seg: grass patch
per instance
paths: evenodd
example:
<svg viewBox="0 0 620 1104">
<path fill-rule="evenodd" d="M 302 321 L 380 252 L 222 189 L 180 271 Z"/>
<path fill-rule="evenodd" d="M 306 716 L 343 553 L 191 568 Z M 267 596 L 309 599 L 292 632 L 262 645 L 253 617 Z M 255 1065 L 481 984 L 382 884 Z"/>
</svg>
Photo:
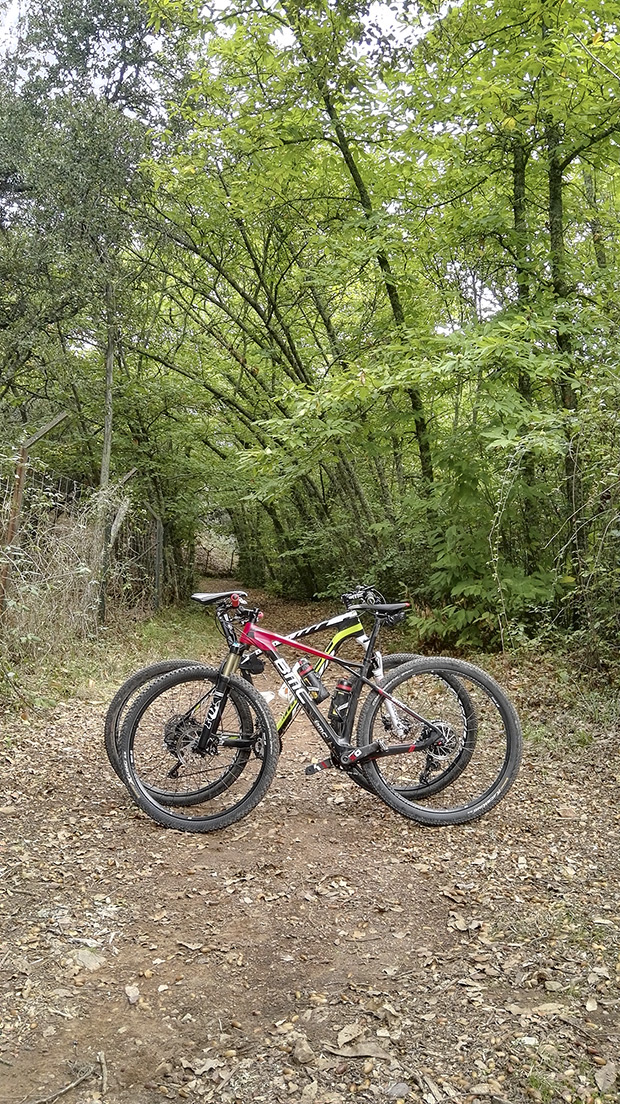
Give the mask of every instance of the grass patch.
<svg viewBox="0 0 620 1104">
<path fill-rule="evenodd" d="M 534 1100 L 544 1104 L 558 1097 L 558 1086 L 555 1080 L 549 1078 L 548 1074 L 539 1070 L 532 1070 L 528 1077 L 528 1087 L 533 1091 L 532 1095 Z"/>
<path fill-rule="evenodd" d="M 593 732 L 585 728 L 565 726 L 561 730 L 556 726 L 552 726 L 523 722 L 523 735 L 526 742 L 533 750 L 556 751 L 560 753 L 591 747 L 595 738 Z"/>
<path fill-rule="evenodd" d="M 0 702 L 6 712 L 24 713 L 29 710 L 48 710 L 58 701 L 71 696 L 110 698 L 127 676 L 137 669 L 157 660 L 174 657 L 213 662 L 223 657 L 227 646 L 216 629 L 214 619 L 203 610 L 188 603 L 167 608 L 143 620 L 120 618 L 108 627 L 101 628 L 91 640 L 60 639 L 54 649 L 35 659 L 29 656 L 0 664 Z"/>
</svg>

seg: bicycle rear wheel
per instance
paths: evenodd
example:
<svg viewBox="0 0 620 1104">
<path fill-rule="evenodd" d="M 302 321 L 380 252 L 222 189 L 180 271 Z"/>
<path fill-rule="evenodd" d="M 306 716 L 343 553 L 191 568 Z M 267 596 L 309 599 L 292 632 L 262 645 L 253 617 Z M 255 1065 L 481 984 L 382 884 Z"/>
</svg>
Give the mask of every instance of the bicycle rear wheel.
<svg viewBox="0 0 620 1104">
<path fill-rule="evenodd" d="M 207 832 L 228 826 L 249 813 L 261 799 L 273 779 L 279 754 L 279 744 L 273 719 L 260 695 L 246 681 L 230 678 L 216 737 L 203 755 L 196 749 L 206 715 L 212 702 L 215 680 L 212 669 L 195 666 L 170 672 L 149 685 L 130 710 L 122 729 L 119 748 L 124 779 L 136 803 L 154 819 L 165 826 L 193 832 Z"/>
<path fill-rule="evenodd" d="M 475 748 L 477 733 L 477 719 L 471 700 L 462 683 L 453 675 L 444 672 L 442 678 L 460 703 L 465 725 L 465 736 L 456 755 L 442 759 L 429 755 L 415 785 L 409 780 L 406 785 L 397 788 L 400 796 L 410 801 L 426 798 L 450 785 L 467 766 Z M 397 668 L 408 662 L 424 659 L 419 654 L 405 653 L 383 655 L 384 680 Z M 358 766 L 349 771 L 349 776 L 362 788 L 373 793 L 373 789 L 362 767 Z"/>
<path fill-rule="evenodd" d="M 363 763 L 361 767 L 373 792 L 400 814 L 426 825 L 444 825 L 464 823 L 482 816 L 501 801 L 516 778 L 521 760 L 522 740 L 519 720 L 513 706 L 494 679 L 479 668 L 460 660 L 433 657 L 414 661 L 399 667 L 382 681 L 381 688 L 402 704 L 391 705 L 377 692 L 372 692 L 365 704 L 358 723 L 357 742 L 361 748 L 379 739 L 389 746 L 406 745 L 411 748 L 437 735 L 425 749 L 389 755 Z M 438 784 L 425 791 L 425 778 L 435 777 Z M 403 706 L 418 714 L 420 721 L 410 715 Z"/>
<path fill-rule="evenodd" d="M 406 785 L 398 789 L 400 796 L 410 801 L 428 797 L 441 791 L 453 782 L 466 768 L 474 752 L 477 736 L 477 717 L 472 701 L 462 681 L 449 672 L 443 672 L 441 678 L 447 689 L 454 697 L 461 711 L 464 727 L 464 733 L 458 749 L 454 755 L 443 757 L 428 755 L 416 785 Z M 396 668 L 407 662 L 420 660 L 425 657 L 413 654 L 394 654 L 382 657 L 386 676 Z"/>
<path fill-rule="evenodd" d="M 120 779 L 124 781 L 122 772 L 118 747 L 122 725 L 130 707 L 149 682 L 173 670 L 198 665 L 198 660 L 165 659 L 139 669 L 123 683 L 110 702 L 104 722 L 104 739 L 106 752 L 111 766 Z"/>
</svg>

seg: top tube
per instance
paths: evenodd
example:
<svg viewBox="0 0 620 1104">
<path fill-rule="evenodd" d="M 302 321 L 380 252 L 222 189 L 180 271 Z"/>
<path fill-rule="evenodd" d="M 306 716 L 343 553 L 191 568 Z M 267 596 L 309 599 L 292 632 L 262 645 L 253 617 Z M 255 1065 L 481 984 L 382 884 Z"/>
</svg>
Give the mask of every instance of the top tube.
<svg viewBox="0 0 620 1104">
<path fill-rule="evenodd" d="M 358 613 L 353 610 L 348 610 L 343 613 L 335 615 L 326 620 L 301 628 L 286 635 L 288 640 L 294 640 L 309 635 L 317 633 L 323 630 L 339 626 L 343 629 L 352 629 L 359 625 L 360 632 L 364 632 Z"/>
<path fill-rule="evenodd" d="M 289 646 L 298 651 L 329 661 L 334 661 L 334 655 L 314 648 L 309 645 L 300 643 L 292 637 L 288 637 L 279 633 L 275 633 L 259 628 L 252 622 L 247 622 L 244 626 L 239 638 L 241 644 L 254 647 L 273 656 L 277 656 L 276 649 L 277 645 Z M 356 663 L 352 666 L 357 667 L 362 666 Z"/>
</svg>

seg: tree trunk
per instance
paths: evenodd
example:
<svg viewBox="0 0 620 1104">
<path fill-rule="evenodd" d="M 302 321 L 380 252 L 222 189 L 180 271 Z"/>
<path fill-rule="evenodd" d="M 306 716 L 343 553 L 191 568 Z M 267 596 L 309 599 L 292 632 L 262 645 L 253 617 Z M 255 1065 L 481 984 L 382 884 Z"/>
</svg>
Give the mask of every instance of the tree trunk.
<svg viewBox="0 0 620 1104">
<path fill-rule="evenodd" d="M 107 334 L 105 358 L 104 427 L 100 476 L 100 491 L 105 492 L 109 484 L 111 463 L 113 420 L 113 394 L 114 366 L 116 347 L 116 333 L 114 319 L 113 293 L 110 285 L 106 285 L 106 312 Z M 98 620 L 101 624 L 105 624 L 106 610 L 107 587 L 111 558 L 111 538 L 112 518 L 109 505 L 103 500 L 101 507 L 100 530 L 100 549 Z"/>
<path fill-rule="evenodd" d="M 530 282 L 528 260 L 528 235 L 526 209 L 526 168 L 528 160 L 528 154 L 520 138 L 514 141 L 512 170 L 513 180 L 513 211 L 515 242 L 516 266 L 516 276 L 518 292 L 518 299 L 520 306 L 530 299 Z"/>
<path fill-rule="evenodd" d="M 520 137 L 516 137 L 512 145 L 513 209 L 513 220 L 515 243 L 515 264 L 518 304 L 523 311 L 530 302 L 531 293 L 529 263 L 529 245 L 526 200 L 526 172 L 529 156 Z M 526 574 L 538 569 L 538 541 L 536 537 L 538 497 L 536 493 L 536 481 L 534 455 L 530 449 L 524 453 L 522 462 L 523 478 L 523 503 L 522 518 Z M 525 406 L 530 409 L 532 402 L 532 388 L 530 375 L 527 367 L 519 365 L 517 387 Z"/>
<path fill-rule="evenodd" d="M 560 401 L 565 413 L 565 427 L 566 445 L 564 465 L 564 486 L 569 525 L 572 530 L 569 552 L 572 574 L 576 579 L 580 578 L 582 553 L 586 543 L 586 527 L 584 521 L 584 504 L 579 455 L 579 433 L 575 417 L 578 404 L 573 375 L 573 347 L 569 330 L 571 319 L 568 298 L 570 288 L 567 279 L 564 235 L 563 180 L 564 169 L 560 157 L 561 132 L 558 122 L 548 119 L 545 129 L 547 152 L 549 234 L 551 278 L 556 304 L 556 312 L 559 324 L 556 334 L 558 348 L 563 355 L 564 364 L 559 384 Z M 573 609 L 573 621 L 577 613 Z"/>
<path fill-rule="evenodd" d="M 112 291 L 108 286 L 106 293 L 107 307 L 107 335 L 105 359 L 105 387 L 104 410 L 104 430 L 100 478 L 100 487 L 103 491 L 108 485 L 110 473 L 112 446 L 113 416 L 113 395 L 114 367 L 116 348 L 116 331 L 114 323 Z"/>
</svg>

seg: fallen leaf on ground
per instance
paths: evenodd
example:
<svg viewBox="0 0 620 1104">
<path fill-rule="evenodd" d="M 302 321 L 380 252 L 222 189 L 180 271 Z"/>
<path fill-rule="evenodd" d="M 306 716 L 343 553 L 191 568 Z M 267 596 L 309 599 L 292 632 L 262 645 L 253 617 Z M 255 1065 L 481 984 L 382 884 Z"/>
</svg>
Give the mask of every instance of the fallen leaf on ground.
<svg viewBox="0 0 620 1104">
<path fill-rule="evenodd" d="M 595 1080 L 598 1087 L 601 1092 L 609 1092 L 614 1086 L 616 1082 L 617 1072 L 617 1068 L 615 1062 L 609 1061 L 606 1065 L 597 1070 L 595 1074 Z"/>
</svg>

